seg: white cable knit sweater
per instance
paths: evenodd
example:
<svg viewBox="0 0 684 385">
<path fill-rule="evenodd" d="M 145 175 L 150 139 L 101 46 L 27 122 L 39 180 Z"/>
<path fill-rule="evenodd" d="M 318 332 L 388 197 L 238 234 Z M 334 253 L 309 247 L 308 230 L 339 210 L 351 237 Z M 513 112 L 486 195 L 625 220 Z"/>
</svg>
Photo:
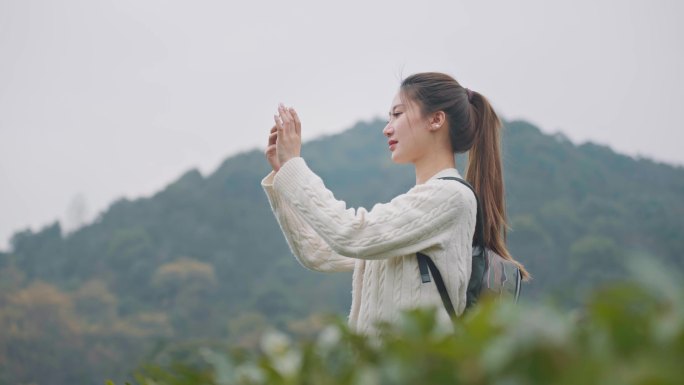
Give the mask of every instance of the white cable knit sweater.
<svg viewBox="0 0 684 385">
<path fill-rule="evenodd" d="M 348 322 L 351 329 L 364 334 L 377 336 L 375 320 L 397 321 L 400 310 L 420 306 L 437 306 L 438 324 L 443 331 L 453 330 L 434 281 L 422 283 L 415 253 L 421 251 L 431 257 L 441 272 L 457 314 L 461 314 L 465 308 L 467 283 L 471 272 L 472 241 L 475 229 L 477 207 L 475 197 L 467 187 L 455 181 L 436 179 L 445 176 L 461 176 L 456 168 L 447 168 L 434 175 L 424 183 L 417 185 L 386 203 L 374 205 L 371 210 L 347 208 L 344 201 L 337 200 L 325 186 L 321 178 L 310 169 L 302 157 L 295 157 L 283 164 L 277 173 L 272 171 L 261 182 L 275 216 L 293 254 L 300 264 L 311 270 L 325 272 L 352 271 L 352 301 Z"/>
</svg>

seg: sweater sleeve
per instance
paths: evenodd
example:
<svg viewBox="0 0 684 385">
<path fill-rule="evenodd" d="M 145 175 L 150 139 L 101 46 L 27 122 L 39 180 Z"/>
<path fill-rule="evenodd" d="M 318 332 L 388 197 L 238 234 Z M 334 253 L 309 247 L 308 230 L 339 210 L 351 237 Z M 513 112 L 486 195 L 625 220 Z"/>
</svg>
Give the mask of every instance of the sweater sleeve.
<svg viewBox="0 0 684 385">
<path fill-rule="evenodd" d="M 282 201 L 286 201 L 330 247 L 335 252 L 344 256 L 362 259 L 384 259 L 392 257 L 412 254 L 430 247 L 443 244 L 450 235 L 449 229 L 455 218 L 463 214 L 467 199 L 463 195 L 463 189 L 458 188 L 458 184 L 436 179 L 415 186 L 407 192 L 396 197 L 388 203 L 377 204 L 369 211 L 361 207 L 357 209 L 351 208 L 347 209 L 344 201 L 337 200 L 325 186 L 323 182 L 307 165 L 302 157 L 295 157 L 284 163 L 273 179 L 273 188 L 280 196 Z"/>
<path fill-rule="evenodd" d="M 282 199 L 273 187 L 273 178 L 275 174 L 273 171 L 262 180 L 261 184 L 267 196 L 269 203 L 279 225 L 294 256 L 301 265 L 309 270 L 323 272 L 338 272 L 353 271 L 356 260 L 335 253 L 330 247 L 286 201 Z"/>
</svg>

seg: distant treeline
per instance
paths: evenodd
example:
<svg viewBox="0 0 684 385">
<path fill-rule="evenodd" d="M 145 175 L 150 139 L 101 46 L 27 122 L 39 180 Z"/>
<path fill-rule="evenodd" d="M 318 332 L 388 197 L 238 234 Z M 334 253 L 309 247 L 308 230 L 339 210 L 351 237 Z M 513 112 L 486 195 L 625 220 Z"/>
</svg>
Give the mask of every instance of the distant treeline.
<svg viewBox="0 0 684 385">
<path fill-rule="evenodd" d="M 0 254 L 0 374 L 0 384 L 30 383 L 59 385 L 101 382 L 103 378 L 120 378 L 163 344 L 221 340 L 244 346 L 255 346 L 262 331 L 273 326 L 301 337 L 314 334 L 323 326 L 321 314 L 347 314 L 350 306 L 351 273 L 323 274 L 306 270 L 293 258 L 269 207 L 259 181 L 270 171 L 260 149 L 229 157 L 215 172 L 205 177 L 196 170 L 189 171 L 154 196 L 134 200 L 118 199 L 90 225 L 64 237 L 58 222 L 35 233 L 27 229 L 12 236 L 10 253 Z M 505 122 L 503 153 L 509 223 L 508 243 L 512 253 L 536 278 L 522 289 L 525 298 L 555 302 L 566 308 L 576 307 L 590 288 L 625 277 L 624 260 L 629 257 L 657 260 L 669 269 L 684 271 L 684 169 L 616 154 L 607 147 L 592 144 L 574 145 L 560 134 L 547 135 L 527 122 Z M 346 200 L 348 207 L 372 207 L 410 189 L 416 178 L 410 165 L 392 165 L 382 133 L 383 121 L 362 122 L 342 133 L 305 143 L 301 154 L 338 199 Z M 458 168 L 464 171 L 465 156 L 457 157 Z"/>
</svg>

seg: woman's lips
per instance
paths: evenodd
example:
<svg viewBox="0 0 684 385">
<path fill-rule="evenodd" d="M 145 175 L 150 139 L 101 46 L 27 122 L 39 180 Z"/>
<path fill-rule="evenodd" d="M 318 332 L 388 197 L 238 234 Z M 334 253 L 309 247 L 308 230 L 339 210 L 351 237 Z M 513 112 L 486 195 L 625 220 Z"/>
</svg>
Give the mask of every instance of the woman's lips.
<svg viewBox="0 0 684 385">
<path fill-rule="evenodd" d="M 391 140 L 389 141 L 388 142 L 389 148 L 390 150 L 394 150 L 397 142 L 396 140 Z"/>
</svg>

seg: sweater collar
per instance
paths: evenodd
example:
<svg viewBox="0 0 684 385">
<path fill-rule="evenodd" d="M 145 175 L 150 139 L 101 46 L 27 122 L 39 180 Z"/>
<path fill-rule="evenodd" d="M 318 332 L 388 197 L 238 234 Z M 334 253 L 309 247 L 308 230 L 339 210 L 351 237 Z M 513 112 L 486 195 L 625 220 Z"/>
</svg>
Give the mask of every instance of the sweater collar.
<svg viewBox="0 0 684 385">
<path fill-rule="evenodd" d="M 428 179 L 428 181 L 436 179 L 441 177 L 450 176 L 461 178 L 462 178 L 459 172 L 456 168 L 447 168 L 438 172 L 434 175 Z"/>
</svg>

